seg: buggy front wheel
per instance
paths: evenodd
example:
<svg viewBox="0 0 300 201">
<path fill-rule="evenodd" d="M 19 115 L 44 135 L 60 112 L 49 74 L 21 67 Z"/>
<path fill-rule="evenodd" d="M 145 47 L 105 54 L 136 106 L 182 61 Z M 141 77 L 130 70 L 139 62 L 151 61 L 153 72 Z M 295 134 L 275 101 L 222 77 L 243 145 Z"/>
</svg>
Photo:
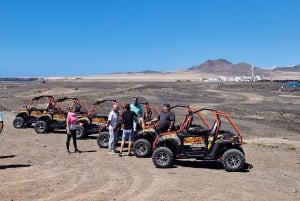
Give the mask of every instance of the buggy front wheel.
<svg viewBox="0 0 300 201">
<path fill-rule="evenodd" d="M 35 123 L 34 129 L 36 132 L 37 133 L 46 133 L 48 131 L 48 127 L 47 122 L 43 121 L 39 121 Z"/>
<path fill-rule="evenodd" d="M 159 147 L 153 152 L 152 159 L 152 160 L 154 164 L 157 168 L 167 168 L 172 166 L 173 164 L 173 153 L 169 148 L 165 147 Z"/>
<path fill-rule="evenodd" d="M 16 117 L 13 121 L 13 126 L 18 129 L 26 127 L 25 126 L 25 120 L 21 117 Z"/>
</svg>

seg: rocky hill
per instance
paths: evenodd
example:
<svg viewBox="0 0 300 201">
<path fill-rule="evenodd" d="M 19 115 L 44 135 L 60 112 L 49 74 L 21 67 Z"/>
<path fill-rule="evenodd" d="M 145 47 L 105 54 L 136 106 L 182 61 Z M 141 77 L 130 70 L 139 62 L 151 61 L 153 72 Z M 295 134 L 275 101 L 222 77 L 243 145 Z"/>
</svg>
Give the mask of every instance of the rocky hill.
<svg viewBox="0 0 300 201">
<path fill-rule="evenodd" d="M 291 72 L 300 72 L 300 64 L 295 66 L 289 67 L 278 67 L 273 69 L 273 71 L 283 71 L 288 72 L 286 71 Z"/>
<path fill-rule="evenodd" d="M 230 77 L 237 76 L 251 76 L 252 74 L 252 65 L 244 62 L 234 64 L 224 59 L 219 59 L 215 60 L 208 60 L 199 65 L 193 66 L 184 70 L 186 72 L 201 74 L 213 74 L 217 76 L 226 76 Z M 272 69 L 266 69 L 259 67 L 253 67 L 254 73 L 254 75 L 262 75 L 266 77 L 272 77 L 277 75 L 281 75 L 284 73 L 300 73 L 300 64 L 290 67 L 279 67 Z"/>
<path fill-rule="evenodd" d="M 232 63 L 224 59 L 220 59 L 216 60 L 208 60 L 201 64 L 196 66 L 191 67 L 185 70 L 188 71 L 198 73 L 208 74 L 212 74 L 226 76 L 251 76 L 252 72 L 252 65 L 245 63 L 232 64 Z M 255 74 L 259 74 L 263 75 L 268 76 L 270 70 L 254 67 L 254 70 Z"/>
</svg>

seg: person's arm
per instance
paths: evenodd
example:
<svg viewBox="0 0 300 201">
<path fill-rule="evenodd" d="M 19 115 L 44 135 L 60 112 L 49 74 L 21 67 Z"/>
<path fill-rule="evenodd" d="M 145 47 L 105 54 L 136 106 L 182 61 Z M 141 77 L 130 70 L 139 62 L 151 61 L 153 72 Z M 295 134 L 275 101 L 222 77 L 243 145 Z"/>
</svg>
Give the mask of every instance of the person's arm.
<svg viewBox="0 0 300 201">
<path fill-rule="evenodd" d="M 111 120 L 112 116 L 111 111 L 108 116 L 108 121 L 107 119 L 106 127 L 110 127 L 109 126 L 111 122 Z"/>
<path fill-rule="evenodd" d="M 171 131 L 173 129 L 175 122 L 175 114 L 173 113 L 171 113 L 170 118 L 170 124 L 168 130 L 169 131 Z"/>
<path fill-rule="evenodd" d="M 139 106 L 139 116 L 143 115 L 143 107 L 140 103 Z"/>
<path fill-rule="evenodd" d="M 1 122 L 0 120 L 0 133 L 1 133 L 3 129 L 3 125 L 4 125 L 2 120 Z"/>
<path fill-rule="evenodd" d="M 168 131 L 171 131 L 174 126 L 175 121 L 170 121 L 170 125 L 168 129 Z"/>
<path fill-rule="evenodd" d="M 148 122 L 145 123 L 147 124 L 151 124 L 153 122 L 157 122 L 159 120 L 159 116 L 154 118 Z"/>
<path fill-rule="evenodd" d="M 69 125 L 69 112 L 67 115 L 66 122 L 66 126 L 67 134 L 71 133 L 70 132 Z"/>
</svg>

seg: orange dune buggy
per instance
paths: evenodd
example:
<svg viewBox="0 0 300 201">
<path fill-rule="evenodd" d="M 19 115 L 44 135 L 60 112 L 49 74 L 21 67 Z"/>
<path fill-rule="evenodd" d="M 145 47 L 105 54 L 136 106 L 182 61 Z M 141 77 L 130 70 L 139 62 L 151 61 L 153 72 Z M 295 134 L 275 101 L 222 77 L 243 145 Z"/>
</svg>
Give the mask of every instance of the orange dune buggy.
<svg viewBox="0 0 300 201">
<path fill-rule="evenodd" d="M 185 118 L 177 131 L 167 133 L 163 133 L 157 136 L 152 147 L 153 151 L 152 160 L 155 166 L 159 168 L 164 168 L 171 167 L 175 159 L 181 159 L 194 158 L 200 160 L 212 160 L 221 161 L 226 171 L 239 171 L 243 169 L 245 165 L 245 154 L 242 148 L 242 134 L 230 116 L 230 115 L 224 112 L 212 109 L 203 108 L 196 110 L 192 110 Z"/>
</svg>

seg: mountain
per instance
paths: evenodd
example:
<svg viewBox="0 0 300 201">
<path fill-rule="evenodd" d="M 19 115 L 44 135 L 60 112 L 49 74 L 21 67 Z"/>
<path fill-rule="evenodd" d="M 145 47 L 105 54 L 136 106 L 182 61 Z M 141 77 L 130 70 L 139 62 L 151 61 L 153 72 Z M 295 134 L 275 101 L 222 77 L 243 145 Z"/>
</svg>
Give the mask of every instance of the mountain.
<svg viewBox="0 0 300 201">
<path fill-rule="evenodd" d="M 273 69 L 273 71 L 278 71 L 293 72 L 300 72 L 300 64 L 295 66 L 289 67 L 278 67 Z"/>
<path fill-rule="evenodd" d="M 159 71 L 150 70 L 147 70 L 139 72 L 140 73 L 148 74 L 157 73 L 163 73 Z"/>
<path fill-rule="evenodd" d="M 224 59 L 218 59 L 216 60 L 208 60 L 203 63 L 199 65 L 188 68 L 186 71 L 197 73 L 206 74 L 213 74 L 221 76 L 251 76 L 252 74 L 252 67 L 251 65 L 247 63 L 243 63 L 233 64 L 230 62 Z M 263 69 L 256 67 L 254 67 L 254 73 L 256 74 L 260 74 L 267 75 L 269 71 L 270 70 Z"/>
</svg>

